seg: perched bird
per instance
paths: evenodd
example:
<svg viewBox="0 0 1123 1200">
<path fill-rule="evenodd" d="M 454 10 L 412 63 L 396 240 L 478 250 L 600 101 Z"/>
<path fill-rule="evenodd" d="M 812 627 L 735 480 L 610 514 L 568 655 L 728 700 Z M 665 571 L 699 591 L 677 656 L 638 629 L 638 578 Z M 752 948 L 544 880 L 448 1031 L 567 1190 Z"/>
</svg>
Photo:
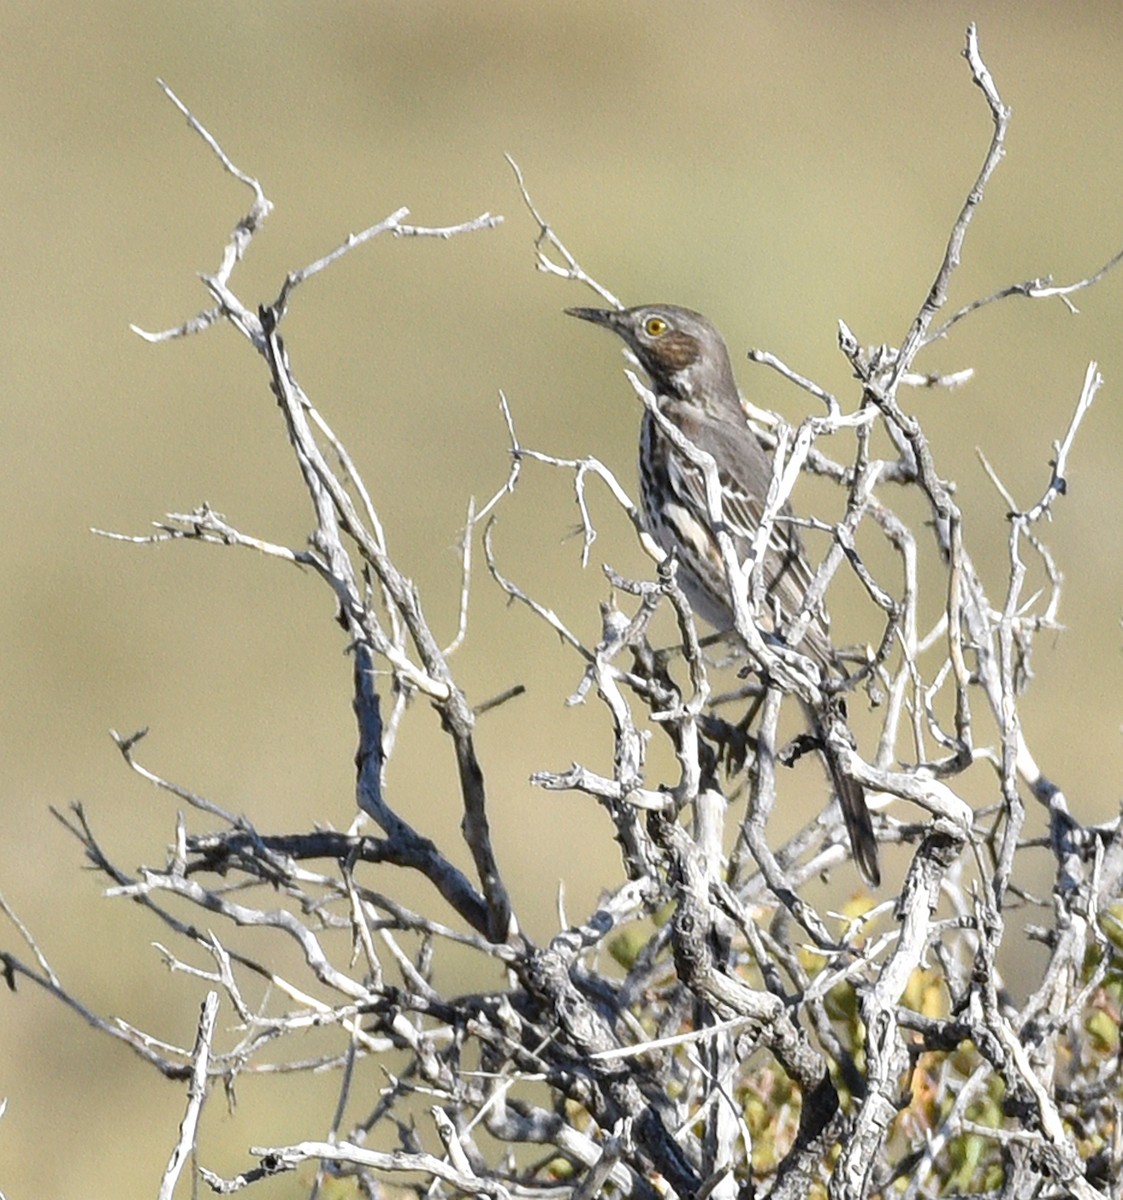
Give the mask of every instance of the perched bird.
<svg viewBox="0 0 1123 1200">
<path fill-rule="evenodd" d="M 566 313 L 609 329 L 623 339 L 650 379 L 658 410 L 692 445 L 714 457 L 721 486 L 723 518 L 742 563 L 747 559 L 759 524 L 773 473 L 771 459 L 747 422 L 725 343 L 713 325 L 699 313 L 673 305 L 647 305 L 619 311 L 568 307 Z M 734 630 L 734 614 L 720 552 L 710 519 L 702 471 L 680 450 L 651 412 L 644 410 L 640 437 L 639 470 L 643 513 L 647 530 L 665 552 L 676 554 L 680 583 L 696 614 L 721 633 Z M 797 614 L 814 576 L 795 523 L 775 521 L 761 566 L 769 613 L 776 613 L 781 627 Z M 865 878 L 875 887 L 880 881 L 876 840 L 862 786 L 843 774 L 827 749 L 818 715 L 809 711 L 812 730 L 820 742 L 842 810 L 856 862 Z M 828 675 L 844 675 L 821 614 L 814 616 L 799 646 Z M 780 515 L 791 516 L 791 508 L 785 505 Z"/>
</svg>

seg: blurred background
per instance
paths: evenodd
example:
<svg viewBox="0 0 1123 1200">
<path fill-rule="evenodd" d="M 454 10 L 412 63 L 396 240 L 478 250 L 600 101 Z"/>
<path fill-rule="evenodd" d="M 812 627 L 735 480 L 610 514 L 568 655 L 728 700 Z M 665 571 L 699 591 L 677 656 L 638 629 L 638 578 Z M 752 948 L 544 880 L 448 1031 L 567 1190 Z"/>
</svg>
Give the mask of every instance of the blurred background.
<svg viewBox="0 0 1123 1200">
<path fill-rule="evenodd" d="M 232 283 L 248 304 L 273 299 L 285 275 L 404 204 L 419 224 L 457 223 L 486 210 L 506 216 L 501 228 L 445 242 L 376 240 L 299 290 L 284 330 L 297 376 L 365 471 L 400 566 L 414 576 L 440 636 L 455 632 L 459 534 L 469 497 L 491 496 L 509 462 L 496 396 L 507 393 L 523 443 L 559 455 L 599 454 L 631 489 L 637 412 L 612 340 L 560 315 L 592 294 L 534 270 L 534 228 L 502 155 L 517 158 L 536 201 L 582 264 L 629 304 L 664 299 L 704 310 L 726 334 L 744 390 L 796 422 L 810 401 L 743 357 L 748 346 L 767 348 L 853 405 L 857 399 L 834 339 L 842 317 L 865 343 L 899 343 L 925 294 L 992 132 L 989 114 L 960 54 L 970 18 L 1013 120 L 1007 153 L 969 235 L 952 305 L 1043 273 L 1067 283 L 1089 274 L 1122 246 L 1123 9 L 1112 3 L 873 4 L 768 0 L 750 5 L 473 3 L 67 4 L 0 3 L 7 55 L 0 91 L 0 183 L 4 220 L 2 509 L 5 519 L 0 666 L 0 891 L 35 933 L 62 981 L 92 1007 L 190 1045 L 201 989 L 165 971 L 151 942 L 166 935 L 133 906 L 108 900 L 49 808 L 81 801 L 108 851 L 126 868 L 164 863 L 175 804 L 126 770 L 107 732 L 152 728 L 138 755 L 149 768 L 272 830 L 348 825 L 354 811 L 350 671 L 327 591 L 312 578 L 248 554 L 187 545 L 135 548 L 93 537 L 90 526 L 141 534 L 164 514 L 209 502 L 246 533 L 302 546 L 311 520 L 259 360 L 229 328 L 154 348 L 128 330 L 176 325 L 208 302 L 196 274 L 213 269 L 248 200 L 155 86 L 165 78 L 277 206 Z M 1029 740 L 1082 819 L 1108 819 L 1118 806 L 1119 738 L 1121 272 L 1075 298 L 1081 312 L 1016 299 L 984 311 L 920 360 L 922 370 L 976 369 L 967 388 L 905 396 L 928 430 L 943 474 L 957 481 L 969 546 L 997 601 L 1005 574 L 1005 511 L 974 456 L 982 447 L 1021 505 L 1038 498 L 1092 357 L 1107 379 L 1070 458 L 1069 491 L 1044 534 L 1069 582 L 1060 611 L 1066 631 L 1038 639 L 1037 681 L 1021 712 Z M 584 800 L 532 790 L 528 774 L 582 759 L 607 769 L 611 734 L 600 713 L 562 706 L 579 677 L 578 662 L 477 570 L 469 638 L 456 667 L 474 703 L 521 681 L 532 689 L 480 725 L 498 846 L 525 923 L 539 937 L 556 928 L 555 885 L 564 880 L 570 915 L 580 915 L 618 872 L 606 818 Z M 8 1195 L 152 1195 L 174 1139 L 185 1096 L 30 985 L 0 998 L 0 1188 Z M 570 480 L 530 466 L 496 533 L 504 569 L 592 639 L 605 562 L 638 575 L 648 570 L 606 501 L 590 568 L 581 576 Z M 327 1128 L 335 1083 L 312 1086 L 298 1112 L 270 1105 L 265 1084 L 244 1081 L 236 1114 L 208 1107 L 212 1168 L 231 1173 L 247 1165 L 246 1149 Z M 452 767 L 427 706 L 409 716 L 390 778 L 392 801 L 427 834 L 447 842 L 457 827 Z M 371 882 L 417 906 L 429 898 L 417 881 L 389 874 Z M 272 1182 L 266 1195 L 302 1195 L 293 1179 Z M 835 612 L 844 635 L 876 636 Z M 0 945 L 29 958 L 10 928 Z"/>
</svg>

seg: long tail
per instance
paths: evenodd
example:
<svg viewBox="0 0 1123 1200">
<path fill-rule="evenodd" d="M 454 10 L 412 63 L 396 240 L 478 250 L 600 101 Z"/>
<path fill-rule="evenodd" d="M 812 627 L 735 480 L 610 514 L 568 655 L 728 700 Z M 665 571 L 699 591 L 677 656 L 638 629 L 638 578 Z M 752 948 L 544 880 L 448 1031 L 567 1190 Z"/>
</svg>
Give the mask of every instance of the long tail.
<svg viewBox="0 0 1123 1200">
<path fill-rule="evenodd" d="M 874 887 L 879 886 L 881 879 L 878 857 L 878 847 L 863 787 L 856 781 L 842 773 L 831 754 L 826 752 L 825 757 L 842 812 L 856 863 L 867 882 Z"/>
</svg>

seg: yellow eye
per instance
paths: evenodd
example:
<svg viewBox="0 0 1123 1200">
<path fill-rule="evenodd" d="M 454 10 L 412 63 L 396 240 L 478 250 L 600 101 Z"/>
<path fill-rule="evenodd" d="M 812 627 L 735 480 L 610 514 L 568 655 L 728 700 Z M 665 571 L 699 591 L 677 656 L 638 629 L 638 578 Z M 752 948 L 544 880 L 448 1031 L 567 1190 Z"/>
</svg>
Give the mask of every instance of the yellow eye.
<svg viewBox="0 0 1123 1200">
<path fill-rule="evenodd" d="M 649 337 L 658 337 L 665 333 L 669 327 L 667 321 L 661 317 L 657 316 L 651 316 L 644 321 L 644 330 Z"/>
</svg>

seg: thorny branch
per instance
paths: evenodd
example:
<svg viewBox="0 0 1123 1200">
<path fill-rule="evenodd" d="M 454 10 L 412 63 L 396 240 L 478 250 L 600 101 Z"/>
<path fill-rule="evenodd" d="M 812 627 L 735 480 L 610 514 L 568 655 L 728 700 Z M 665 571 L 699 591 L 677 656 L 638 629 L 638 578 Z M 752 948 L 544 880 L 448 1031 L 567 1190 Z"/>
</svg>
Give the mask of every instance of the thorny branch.
<svg viewBox="0 0 1123 1200">
<path fill-rule="evenodd" d="M 878 837 L 900 845 L 901 891 L 876 906 L 819 912 L 812 883 L 843 865 L 847 845 L 832 807 L 774 850 L 768 817 L 804 747 L 779 743 L 780 717 L 791 697 L 820 701 L 823 681 L 800 653 L 760 632 L 762 592 L 726 537 L 723 559 L 741 643 L 732 687 L 718 688 L 730 649 L 700 642 L 686 598 L 624 488 L 594 456 L 565 460 L 523 446 L 504 397 L 511 472 L 487 504 L 468 507 L 459 629 L 449 650 L 432 633 L 418 589 L 401 572 L 358 468 L 296 380 L 279 331 L 298 286 L 380 235 L 452 237 L 496 226 L 489 214 L 444 229 L 408 225 L 403 207 L 285 279 L 271 304 L 243 303 L 232 274 L 273 205 L 169 89 L 164 89 L 225 170 L 254 194 L 206 284 L 211 306 L 149 341 L 188 336 L 228 321 L 262 358 L 312 510 L 309 545 L 292 549 L 243 532 L 209 506 L 169 516 L 138 541 L 188 541 L 254 550 L 326 583 L 354 662 L 357 820 L 348 832 L 270 833 L 138 763 L 139 734 L 116 738 L 127 765 L 183 807 L 163 866 L 130 873 L 113 864 L 81 808 L 61 818 L 115 895 L 140 905 L 185 951 L 159 948 L 171 970 L 198 981 L 208 994 L 194 1050 L 94 1014 L 62 983 L 32 934 L 2 905 L 34 961 L 0 950 L 6 983 L 37 985 L 191 1091 L 160 1194 L 170 1195 L 189 1157 L 206 1162 L 197 1119 L 210 1087 L 234 1092 L 242 1075 L 339 1071 L 338 1101 L 297 1145 L 253 1148 L 254 1163 L 228 1179 L 201 1164 L 198 1176 L 225 1195 L 308 1161 L 374 1195 L 385 1179 L 427 1196 L 544 1197 L 863 1197 L 901 1188 L 909 1198 L 965 1191 L 995 1197 L 1104 1196 L 1123 1170 L 1118 1043 L 1122 931 L 1110 905 L 1123 877 L 1123 823 L 1084 827 L 1037 765 L 1017 713 L 1035 633 L 1056 624 L 1062 577 L 1036 529 L 1064 494 L 1069 457 L 1101 381 L 1093 363 L 1039 501 L 1020 508 L 986 464 L 1009 509 L 1009 580 L 1001 602 L 989 598 L 968 554 L 967 519 L 902 388 L 964 385 L 970 371 L 938 376 L 916 369 L 917 355 L 983 306 L 1010 296 L 1066 299 L 1120 261 L 1073 285 L 1017 284 L 942 317 L 973 216 L 1002 157 L 1009 115 L 970 28 L 965 57 L 995 123 L 989 148 L 916 317 L 896 348 L 866 349 L 843 323 L 839 341 L 861 387 L 854 408 L 762 349 L 751 353 L 826 409 L 793 429 L 747 405 L 774 451 L 774 477 L 755 557 L 805 468 L 835 481 L 846 501 L 841 520 L 808 522 L 830 542 L 801 614 L 806 621 L 849 568 L 871 601 L 849 685 L 856 732 L 841 700 L 824 734 L 840 763 L 882 800 Z M 620 849 L 621 875 L 590 912 L 539 945 L 521 928 L 490 833 L 486 766 L 476 749 L 475 724 L 491 703 L 469 704 L 449 654 L 466 640 L 471 544 L 480 527 L 488 572 L 576 655 L 571 703 L 603 703 L 612 729 L 612 766 L 536 770 L 534 783 L 604 806 Z M 534 597 L 504 571 L 494 523 L 528 466 L 572 472 L 588 561 L 604 492 L 656 563 L 653 579 L 628 579 L 606 566 L 613 593 L 591 646 L 551 601 Z M 456 766 L 463 846 L 440 846 L 392 805 L 384 774 L 409 697 L 434 706 Z M 1041 984 L 1019 1010 L 1004 995 L 1000 954 L 1011 910 L 1036 905 L 1048 961 Z M 1020 877 L 1026 792 L 1047 809 L 1055 879 L 1050 899 L 1035 901 Z M 620 303 L 584 269 L 538 210 L 514 161 L 518 187 L 535 224 L 538 268 Z M 374 863 L 415 872 L 431 887 L 431 906 L 419 912 L 367 884 Z M 931 521 L 911 530 L 885 499 L 892 488 L 915 490 Z M 944 589 L 939 619 L 921 628 L 920 583 L 939 571 Z M 862 527 L 884 540 L 898 566 L 889 574 L 860 553 Z M 452 950 L 477 960 L 475 991 L 449 984 L 464 972 L 439 969 Z M 984 775 L 994 801 L 974 812 L 962 797 L 968 776 Z M 375 1055 L 383 1074 L 376 1096 L 356 1086 L 356 1070 Z M 313 1027 L 335 1035 L 331 1048 L 306 1056 L 297 1037 Z M 262 935 L 295 949 L 282 972 L 260 950 Z M 1038 556 L 1049 587 L 1027 595 L 1026 553 Z M 863 694 L 881 719 L 874 736 L 856 714 Z M 828 435 L 853 453 L 837 463 L 815 444 Z M 887 433 L 895 458 L 872 457 L 874 427 Z M 720 490 L 709 480 L 710 519 L 722 529 Z M 245 928 L 259 931 L 257 955 L 235 947 Z M 659 644 L 661 612 L 673 616 L 672 645 Z M 220 1002 L 237 1016 L 232 1031 L 215 1022 Z M 639 403 L 652 405 L 650 391 L 630 375 Z"/>
</svg>

